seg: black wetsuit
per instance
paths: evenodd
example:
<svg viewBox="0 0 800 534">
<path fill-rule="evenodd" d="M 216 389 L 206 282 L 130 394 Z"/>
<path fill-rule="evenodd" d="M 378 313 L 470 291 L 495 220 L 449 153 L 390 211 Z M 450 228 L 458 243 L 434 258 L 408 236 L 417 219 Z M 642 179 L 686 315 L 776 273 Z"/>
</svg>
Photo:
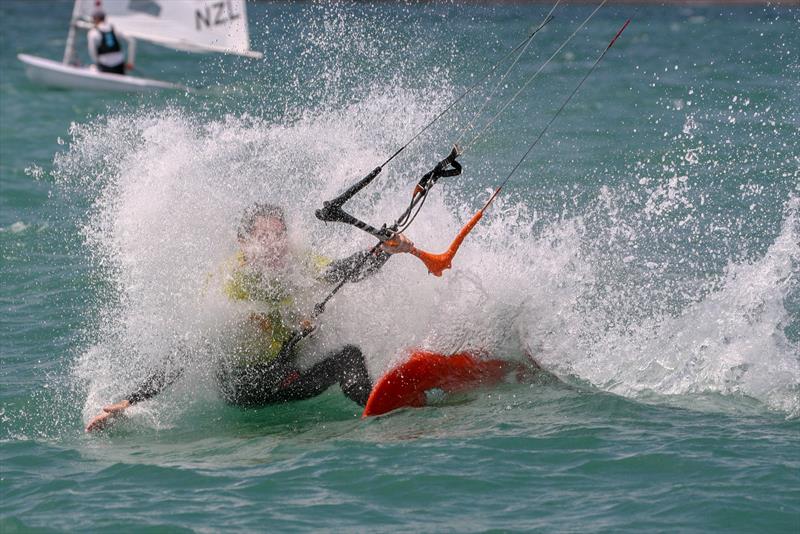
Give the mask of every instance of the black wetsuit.
<svg viewBox="0 0 800 534">
<path fill-rule="evenodd" d="M 360 405 L 365 405 L 372 386 L 361 349 L 353 345 L 348 345 L 330 353 L 321 361 L 304 370 L 299 368 L 294 362 L 294 346 L 290 347 L 268 363 L 255 363 L 247 365 L 221 365 L 216 374 L 223 398 L 231 404 L 242 407 L 260 407 L 273 404 L 306 399 L 319 395 L 337 382 L 346 396 Z M 359 281 L 374 273 L 384 265 L 390 256 L 386 253 L 373 254 L 369 251 L 362 251 L 344 259 L 333 261 L 321 275 L 321 279 L 333 285 L 345 279 L 349 281 Z M 161 369 L 151 375 L 132 393 L 126 398 L 132 405 L 155 396 L 181 376 L 183 367 L 175 367 L 171 370 Z"/>
</svg>

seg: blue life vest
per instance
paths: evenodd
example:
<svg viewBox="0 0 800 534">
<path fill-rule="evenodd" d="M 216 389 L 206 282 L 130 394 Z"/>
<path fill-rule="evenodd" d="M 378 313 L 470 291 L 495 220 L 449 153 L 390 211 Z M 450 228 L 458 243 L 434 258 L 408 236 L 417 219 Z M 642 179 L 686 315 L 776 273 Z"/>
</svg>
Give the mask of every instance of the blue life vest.
<svg viewBox="0 0 800 534">
<path fill-rule="evenodd" d="M 120 52 L 122 48 L 112 27 L 109 31 L 100 31 L 101 35 L 101 39 L 97 49 L 97 54 L 102 55 L 116 52 Z"/>
</svg>

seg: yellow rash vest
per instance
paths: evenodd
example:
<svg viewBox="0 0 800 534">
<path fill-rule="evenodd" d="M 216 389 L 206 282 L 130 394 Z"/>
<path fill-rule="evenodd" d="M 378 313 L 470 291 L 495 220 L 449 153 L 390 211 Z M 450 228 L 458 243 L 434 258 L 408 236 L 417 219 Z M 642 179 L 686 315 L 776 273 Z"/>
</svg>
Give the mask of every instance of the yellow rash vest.
<svg viewBox="0 0 800 534">
<path fill-rule="evenodd" d="M 223 291 L 230 300 L 252 303 L 253 309 L 246 322 L 241 325 L 232 351 L 236 362 L 244 364 L 268 363 L 277 357 L 285 343 L 292 337 L 297 326 L 302 318 L 299 313 L 295 295 L 299 290 L 289 281 L 289 277 L 277 275 L 273 277 L 253 267 L 248 265 L 243 252 L 239 251 L 226 265 Z M 331 263 L 330 259 L 307 253 L 298 263 L 298 270 L 308 278 L 317 280 L 324 269 Z"/>
</svg>

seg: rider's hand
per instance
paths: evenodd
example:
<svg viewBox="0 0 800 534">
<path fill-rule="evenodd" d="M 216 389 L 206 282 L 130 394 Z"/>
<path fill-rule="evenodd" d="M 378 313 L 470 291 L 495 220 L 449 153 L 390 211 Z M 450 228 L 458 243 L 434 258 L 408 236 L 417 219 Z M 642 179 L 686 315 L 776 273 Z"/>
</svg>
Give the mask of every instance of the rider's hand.
<svg viewBox="0 0 800 534">
<path fill-rule="evenodd" d="M 385 241 L 381 244 L 381 250 L 389 254 L 406 253 L 411 252 L 414 247 L 413 242 L 411 241 L 401 233 L 395 235 L 392 239 Z"/>
<path fill-rule="evenodd" d="M 105 406 L 102 412 L 93 418 L 87 425 L 85 429 L 86 432 L 91 432 L 104 429 L 113 422 L 113 420 L 123 414 L 125 409 L 127 409 L 131 404 L 129 400 L 124 400 L 117 403 Z"/>
</svg>

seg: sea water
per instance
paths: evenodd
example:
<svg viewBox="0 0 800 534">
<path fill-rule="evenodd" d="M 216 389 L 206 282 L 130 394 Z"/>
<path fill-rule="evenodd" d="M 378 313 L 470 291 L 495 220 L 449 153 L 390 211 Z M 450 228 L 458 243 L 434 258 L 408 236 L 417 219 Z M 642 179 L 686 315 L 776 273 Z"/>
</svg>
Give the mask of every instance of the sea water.
<svg viewBox="0 0 800 534">
<path fill-rule="evenodd" d="M 480 138 L 465 147 L 463 175 L 440 180 L 407 235 L 423 249 L 440 251 L 510 171 L 628 16 L 629 27 L 509 182 L 442 278 L 431 277 L 413 256 L 394 257 L 377 276 L 343 289 L 330 304 L 300 362 L 305 365 L 345 342 L 361 346 L 374 379 L 400 361 L 409 346 L 448 352 L 475 350 L 522 362 L 533 356 L 546 371 L 531 383 L 512 384 L 451 398 L 437 394 L 437 405 L 366 420 L 337 387 L 309 401 L 255 410 L 231 408 L 220 399 L 212 377 L 227 334 L 240 315 L 209 280 L 236 248 L 236 225 L 243 210 L 256 200 L 286 205 L 293 246 L 337 258 L 374 244 L 370 237 L 350 227 L 317 222 L 314 210 L 387 158 L 543 20 L 552 5 L 248 4 L 252 48 L 266 52 L 263 60 L 174 52 L 139 43 L 139 74 L 193 86 L 193 92 L 122 95 L 46 89 L 26 80 L 17 52 L 61 59 L 72 4 L 4 1 L 0 6 L 0 316 L 2 320 L 0 412 L 0 522 L 3 532 L 84 530 L 107 531 L 331 530 L 380 531 L 683 531 L 798 532 L 800 525 L 800 13 L 796 7 L 604 7 Z M 561 6 L 499 86 L 508 63 L 412 144 L 348 208 L 374 225 L 390 222 L 406 205 L 415 182 L 449 151 L 492 92 L 477 126 L 487 122 L 592 11 L 585 6 Z M 179 348 L 192 347 L 184 376 L 160 396 L 137 406 L 109 432 L 86 435 L 82 426 L 106 404 L 122 397 Z"/>
</svg>

